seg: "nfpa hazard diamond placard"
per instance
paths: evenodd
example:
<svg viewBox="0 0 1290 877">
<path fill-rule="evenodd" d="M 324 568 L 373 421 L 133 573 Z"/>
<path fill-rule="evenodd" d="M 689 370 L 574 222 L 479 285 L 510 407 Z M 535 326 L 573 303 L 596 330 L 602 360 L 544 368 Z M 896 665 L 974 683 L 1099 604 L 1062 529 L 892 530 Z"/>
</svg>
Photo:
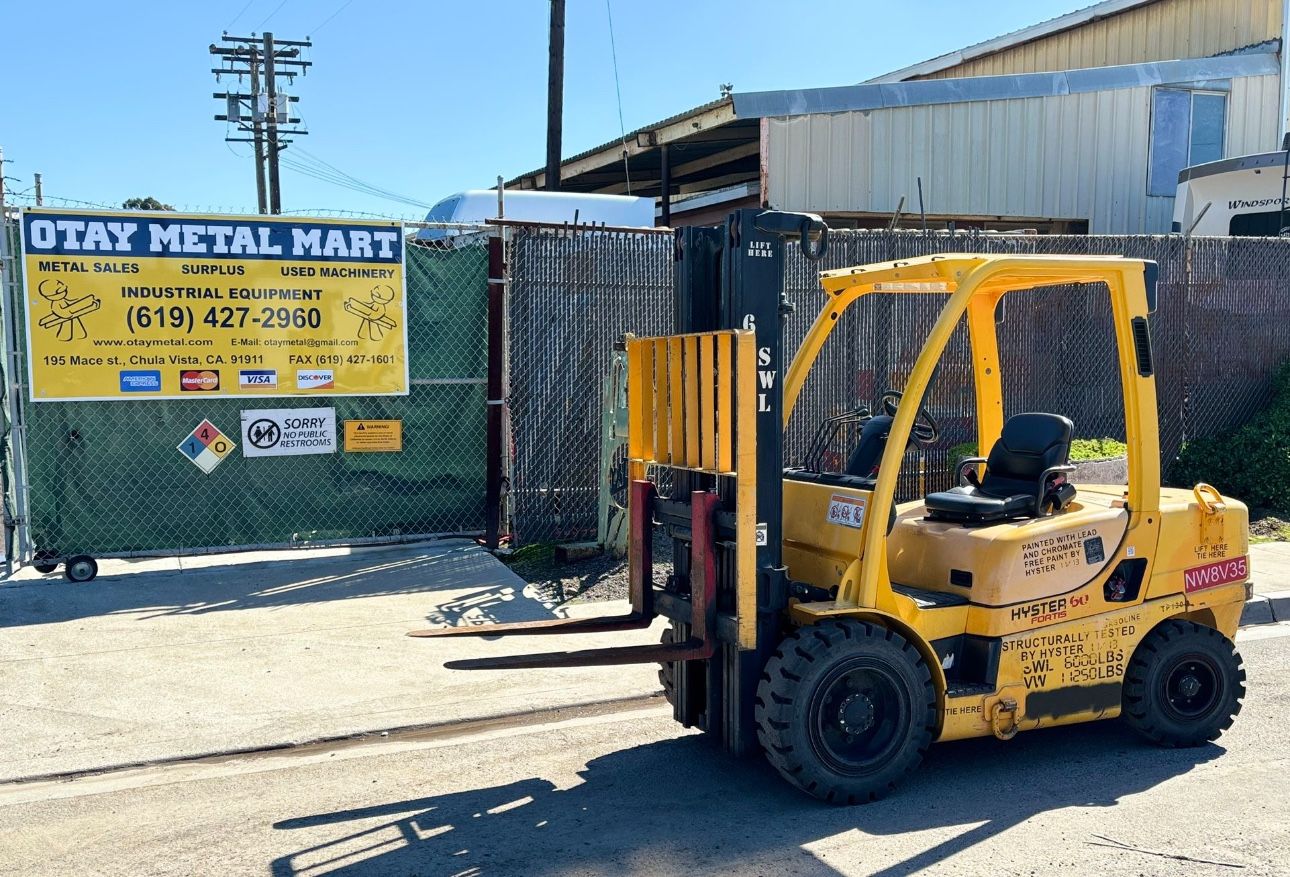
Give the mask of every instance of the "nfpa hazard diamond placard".
<svg viewBox="0 0 1290 877">
<path fill-rule="evenodd" d="M 236 443 L 216 427 L 208 420 L 204 419 L 177 447 L 184 456 L 205 473 L 209 474 L 215 468 L 236 448 Z"/>
</svg>

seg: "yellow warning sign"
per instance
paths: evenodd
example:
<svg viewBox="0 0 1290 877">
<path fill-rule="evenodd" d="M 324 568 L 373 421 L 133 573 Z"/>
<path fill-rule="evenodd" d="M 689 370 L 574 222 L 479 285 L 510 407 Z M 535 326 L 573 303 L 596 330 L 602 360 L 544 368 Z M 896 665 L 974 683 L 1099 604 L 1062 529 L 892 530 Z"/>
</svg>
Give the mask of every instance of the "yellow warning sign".
<svg viewBox="0 0 1290 877">
<path fill-rule="evenodd" d="M 344 452 L 402 452 L 402 420 L 349 420 L 344 422 Z"/>
</svg>

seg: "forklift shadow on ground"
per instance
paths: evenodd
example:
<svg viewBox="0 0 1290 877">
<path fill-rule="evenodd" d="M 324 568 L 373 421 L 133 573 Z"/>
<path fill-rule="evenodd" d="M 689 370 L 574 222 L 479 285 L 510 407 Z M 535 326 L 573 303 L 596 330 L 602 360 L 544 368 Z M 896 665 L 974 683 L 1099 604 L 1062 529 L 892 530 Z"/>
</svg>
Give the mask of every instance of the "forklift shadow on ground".
<svg viewBox="0 0 1290 877">
<path fill-rule="evenodd" d="M 860 857 L 845 858 L 845 872 L 891 877 L 916 873 L 994 838 L 1037 815 L 1067 808 L 1107 808 L 1224 754 L 1216 743 L 1193 749 L 1162 749 L 1143 744 L 1121 721 L 1053 728 L 1004 743 L 991 739 L 967 740 L 931 748 L 921 771 L 894 796 L 864 808 L 832 808 L 805 797 L 776 780 L 773 768 L 764 759 L 742 760 L 715 752 L 700 734 L 665 740 L 597 757 L 578 772 L 582 783 L 563 790 L 539 776 L 488 788 L 288 818 L 274 824 L 274 829 L 334 836 L 272 862 L 272 877 L 321 874 L 357 876 L 413 873 L 424 875 L 550 875 L 614 873 L 732 873 L 732 862 L 748 873 L 842 874 L 805 847 L 852 830 L 878 838 L 958 826 L 953 836 L 899 859 L 881 845 L 856 845 Z"/>
</svg>

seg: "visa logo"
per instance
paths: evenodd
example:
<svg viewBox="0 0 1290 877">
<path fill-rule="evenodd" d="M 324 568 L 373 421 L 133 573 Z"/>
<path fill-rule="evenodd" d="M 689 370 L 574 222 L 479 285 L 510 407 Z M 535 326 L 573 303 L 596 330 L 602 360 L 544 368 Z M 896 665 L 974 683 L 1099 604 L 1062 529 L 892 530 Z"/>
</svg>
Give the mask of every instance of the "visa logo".
<svg viewBox="0 0 1290 877">
<path fill-rule="evenodd" d="M 239 375 L 239 387 L 245 389 L 277 389 L 277 383 L 276 370 L 240 370 Z"/>
</svg>

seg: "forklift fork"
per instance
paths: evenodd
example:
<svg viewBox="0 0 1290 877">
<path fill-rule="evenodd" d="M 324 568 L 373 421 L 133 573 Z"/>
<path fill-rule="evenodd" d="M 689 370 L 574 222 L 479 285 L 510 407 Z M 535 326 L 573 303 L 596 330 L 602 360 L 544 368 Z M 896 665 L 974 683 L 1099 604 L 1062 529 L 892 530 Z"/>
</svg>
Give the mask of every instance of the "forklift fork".
<svg viewBox="0 0 1290 877">
<path fill-rule="evenodd" d="M 451 669 L 506 669 L 617 665 L 706 659 L 714 653 L 716 633 L 716 551 L 714 514 L 720 500 L 714 492 L 696 491 L 691 495 L 691 636 L 683 642 L 464 659 L 444 663 Z M 548 619 L 535 621 L 413 631 L 407 635 L 415 637 L 542 635 L 646 629 L 656 617 L 652 568 L 652 524 L 655 487 L 651 481 L 632 481 L 629 507 L 630 539 L 629 587 L 632 610 L 625 615 L 580 619 Z"/>
</svg>

